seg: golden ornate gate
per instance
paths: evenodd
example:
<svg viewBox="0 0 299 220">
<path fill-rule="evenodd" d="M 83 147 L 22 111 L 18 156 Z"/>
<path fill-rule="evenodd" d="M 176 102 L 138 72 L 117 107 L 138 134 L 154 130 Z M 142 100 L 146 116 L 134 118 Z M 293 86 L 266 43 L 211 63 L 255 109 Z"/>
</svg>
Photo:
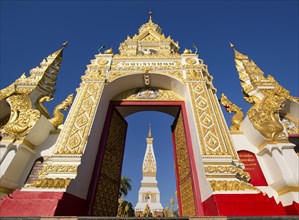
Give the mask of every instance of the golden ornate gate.
<svg viewBox="0 0 299 220">
<path fill-rule="evenodd" d="M 196 215 L 195 207 L 195 203 L 194 188 L 192 182 L 193 182 L 191 172 L 191 167 L 185 130 L 183 121 L 182 112 L 180 111 L 177 116 L 172 127 L 174 151 L 175 153 L 175 165 L 177 182 L 177 186 L 178 200 L 180 209 L 179 212 L 180 216 L 192 216 Z"/>
<path fill-rule="evenodd" d="M 100 147 L 105 147 L 104 152 L 101 163 L 101 167 L 98 180 L 97 181 L 92 210 L 92 215 L 101 216 L 116 216 L 117 214 L 118 200 L 120 181 L 122 163 L 124 150 L 127 127 L 127 123 L 123 117 L 119 114 L 115 108 L 113 108 L 112 111 L 109 128 L 107 139 L 104 141 L 104 145 L 100 145 Z"/>
</svg>

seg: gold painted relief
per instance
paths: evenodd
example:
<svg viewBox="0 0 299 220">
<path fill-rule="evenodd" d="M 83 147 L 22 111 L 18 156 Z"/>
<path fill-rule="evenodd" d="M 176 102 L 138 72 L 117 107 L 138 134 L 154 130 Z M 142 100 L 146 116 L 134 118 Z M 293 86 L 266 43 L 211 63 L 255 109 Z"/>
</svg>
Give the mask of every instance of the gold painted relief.
<svg viewBox="0 0 299 220">
<path fill-rule="evenodd" d="M 201 146 L 202 155 L 229 155 L 233 157 L 233 159 L 238 160 L 238 157 L 233 147 L 232 141 L 231 141 L 227 127 L 222 114 L 221 113 L 220 105 L 219 104 L 212 88 L 213 87 L 211 82 L 207 83 L 208 82 L 190 81 L 189 80 L 188 85 L 192 101 L 192 105 L 194 110 L 194 115 L 198 128 L 198 136 L 200 140 Z"/>
<path fill-rule="evenodd" d="M 115 96 L 112 100 L 116 101 L 121 100 L 133 100 L 152 101 L 152 100 L 159 101 L 179 101 L 183 100 L 183 98 L 171 90 L 167 90 L 155 88 L 141 88 L 137 89 L 132 89 L 125 92 L 120 95 Z"/>
<path fill-rule="evenodd" d="M 72 108 L 70 115 L 73 117 L 69 117 L 65 124 L 67 125 L 65 130 L 61 133 L 59 137 L 56 145 L 55 154 L 82 154 L 85 146 L 87 137 L 93 120 L 97 106 L 97 103 L 101 94 L 101 91 L 103 87 L 103 84 L 98 82 L 91 83 L 85 83 L 79 96 L 76 105 L 77 108 Z"/>
<path fill-rule="evenodd" d="M 121 168 L 126 134 L 127 124 L 121 116 L 114 110 L 113 111 L 112 118 L 109 130 L 109 132 L 104 154 L 102 165 L 99 178 L 97 183 L 97 187 L 95 195 L 93 208 L 92 215 L 103 216 L 117 216 L 118 198 L 118 191 L 120 183 Z"/>
<path fill-rule="evenodd" d="M 149 176 L 156 177 L 156 161 L 154 159 L 151 148 L 149 148 L 149 150 L 145 158 L 144 157 L 143 167 L 143 171 L 142 169 L 143 176 Z"/>
<path fill-rule="evenodd" d="M 22 137 L 28 134 L 29 132 L 35 124 L 39 119 L 41 115 L 39 111 L 34 109 L 32 109 L 32 104 L 30 99 L 27 94 L 23 94 L 21 95 L 13 95 L 6 99 L 6 100 L 9 104 L 11 109 L 11 112 L 9 120 L 4 127 L 5 131 L 9 134 L 13 136 L 17 135 Z"/>
<path fill-rule="evenodd" d="M 182 208 L 181 212 L 183 216 L 193 216 L 197 213 L 195 213 L 194 195 L 194 191 L 192 183 L 191 170 L 187 144 L 185 134 L 183 120 L 181 111 L 177 119 L 176 126 L 174 131 L 175 139 L 175 149 L 177 157 L 177 166 L 179 182 L 180 195 Z"/>
<path fill-rule="evenodd" d="M 145 67 L 140 71 L 128 71 L 130 72 L 124 71 L 110 71 L 109 74 L 107 81 L 109 83 L 117 79 L 122 77 L 131 75 L 136 74 L 140 74 L 141 72 L 154 75 L 155 74 L 159 74 L 169 76 L 176 79 L 184 84 L 185 84 L 186 80 L 185 80 L 181 71 L 175 71 L 171 70 L 167 71 L 162 71 L 160 72 L 153 70 L 149 67 Z"/>
</svg>

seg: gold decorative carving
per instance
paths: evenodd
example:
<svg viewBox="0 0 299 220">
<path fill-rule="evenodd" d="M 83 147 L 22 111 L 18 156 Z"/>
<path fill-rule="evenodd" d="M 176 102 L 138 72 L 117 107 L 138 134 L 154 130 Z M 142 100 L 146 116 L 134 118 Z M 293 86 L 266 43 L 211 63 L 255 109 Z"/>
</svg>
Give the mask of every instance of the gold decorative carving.
<svg viewBox="0 0 299 220">
<path fill-rule="evenodd" d="M 84 82 L 81 86 L 78 94 L 76 98 L 76 105 L 71 110 L 68 115 L 70 115 L 65 122 L 66 126 L 64 131 L 60 133 L 57 142 L 56 147 L 54 151 L 55 154 L 82 154 L 83 151 L 86 144 L 86 140 L 88 136 L 92 121 L 95 114 L 96 106 L 95 104 L 100 97 L 103 84 L 99 82 Z"/>
<path fill-rule="evenodd" d="M 274 139 L 279 138 L 279 136 L 283 131 L 284 129 L 279 117 L 279 113 L 283 107 L 283 103 L 287 100 L 289 100 L 299 103 L 299 98 L 291 96 L 289 91 L 284 88 L 269 74 L 266 79 L 262 70 L 251 60 L 249 60 L 248 56 L 242 54 L 235 49 L 232 44 L 235 54 L 235 59 L 236 67 L 238 71 L 242 88 L 243 86 L 244 99 L 248 102 L 252 104 L 251 108 L 247 112 L 248 117 L 255 129 L 259 131 L 263 136 L 270 139 Z M 252 94 L 260 94 L 259 98 Z"/>
<path fill-rule="evenodd" d="M 192 183 L 191 170 L 189 161 L 189 157 L 183 122 L 182 113 L 180 112 L 177 119 L 174 131 L 175 139 L 175 148 L 177 159 L 177 166 L 176 168 L 178 172 L 180 195 L 182 207 L 182 216 L 190 216 L 195 215 L 194 195 L 194 191 Z"/>
<path fill-rule="evenodd" d="M 210 184 L 213 191 L 213 192 L 220 191 L 241 191 L 250 190 L 259 191 L 257 188 L 252 185 L 252 184 L 241 181 L 235 180 L 236 181 L 220 180 L 209 180 Z"/>
<path fill-rule="evenodd" d="M 46 165 L 38 174 L 38 176 L 44 176 L 49 174 L 50 173 L 76 173 L 78 166 L 79 165 L 70 165 L 58 164 L 56 165 Z"/>
<path fill-rule="evenodd" d="M 150 17 L 150 20 L 139 28 L 138 35 L 134 35 L 132 38 L 128 36 L 126 40 L 120 44 L 119 50 L 122 57 L 129 56 L 157 55 L 167 55 L 178 54 L 179 48 L 178 42 L 174 42 L 168 35 L 167 39 L 158 25 L 153 22 Z"/>
<path fill-rule="evenodd" d="M 63 123 L 64 117 L 64 116 L 61 112 L 61 110 L 67 110 L 70 106 L 72 103 L 73 98 L 73 94 L 71 94 L 63 101 L 58 105 L 55 107 L 53 115 L 54 115 L 54 117 L 48 120 L 53 124 L 53 126 L 56 128 Z"/>
<path fill-rule="evenodd" d="M 248 182 L 249 182 L 250 178 L 250 174 L 241 169 L 236 166 L 231 166 L 233 165 L 227 166 L 219 165 L 221 166 L 205 166 L 205 169 L 206 175 L 210 175 L 212 173 L 229 174 L 235 175 L 235 177 L 243 181 Z"/>
<path fill-rule="evenodd" d="M 119 95 L 115 96 L 112 100 L 134 100 L 153 101 L 151 100 L 160 101 L 176 101 L 183 100 L 183 98 L 178 95 L 171 90 L 167 90 L 154 88 L 141 88 L 139 89 L 132 89 L 125 92 Z"/>
<path fill-rule="evenodd" d="M 187 79 L 192 81 L 195 80 L 200 80 L 202 76 L 201 72 L 200 70 L 196 70 L 192 69 L 194 70 L 187 70 L 186 73 Z"/>
<path fill-rule="evenodd" d="M 4 99 L 8 97 L 14 93 L 15 91 L 15 85 L 13 82 L 12 84 L 5 88 L 1 90 L 0 91 L 0 100 Z"/>
<path fill-rule="evenodd" d="M 193 194 L 192 179 L 190 176 L 189 178 L 187 178 L 183 181 L 180 184 L 181 201 L 182 207 L 182 215 L 185 216 L 195 216 L 195 210 L 194 199 L 195 199 Z"/>
<path fill-rule="evenodd" d="M 193 58 L 188 58 L 185 60 L 187 64 L 193 65 L 197 63 L 197 59 Z"/>
<path fill-rule="evenodd" d="M 125 139 L 127 124 L 118 113 L 114 110 L 113 112 L 110 126 L 106 145 L 102 164 L 101 169 L 97 183 L 97 187 L 95 195 L 93 208 L 92 211 L 92 215 L 101 216 L 117 216 L 118 198 L 118 192 L 120 181 L 122 158 L 124 149 Z"/>
<path fill-rule="evenodd" d="M 151 148 L 149 148 L 149 151 L 147 153 L 145 158 L 144 159 L 142 170 L 143 176 L 144 176 L 151 177 L 149 176 L 155 177 L 156 175 L 156 162 L 153 156 Z"/>
<path fill-rule="evenodd" d="M 239 131 L 240 129 L 240 125 L 243 120 L 243 115 L 244 115 L 242 111 L 238 106 L 234 104 L 222 93 L 220 101 L 222 105 L 223 105 L 227 112 L 231 113 L 234 112 L 236 113 L 231 119 L 232 126 L 230 127 L 230 131 Z"/>
<path fill-rule="evenodd" d="M 139 71 L 152 70 L 150 71 L 157 70 L 181 70 L 182 67 L 179 61 L 155 61 L 156 62 L 152 61 L 150 62 L 148 61 L 128 62 L 123 61 L 121 62 L 117 62 L 113 61 L 111 68 L 111 70 L 115 71 L 116 70 L 130 70 Z"/>
<path fill-rule="evenodd" d="M 122 77 L 134 74 L 140 74 L 140 72 L 135 72 L 131 71 L 125 72 L 118 72 L 110 71 L 109 74 L 108 81 L 111 82 L 114 80 L 115 80 Z M 181 71 L 163 71 L 161 74 L 162 75 L 164 75 L 169 76 L 178 80 L 184 84 L 186 82 Z M 148 75 L 160 74 L 159 72 L 153 73 L 152 72 Z M 142 71 L 144 71 L 143 69 Z"/>
<path fill-rule="evenodd" d="M 101 58 L 96 62 L 101 66 L 103 66 L 108 64 L 109 62 L 109 60 L 105 58 Z"/>
<path fill-rule="evenodd" d="M 64 178 L 42 178 L 44 179 L 39 179 L 33 183 L 31 184 L 25 185 L 25 188 L 50 188 L 61 189 L 65 189 L 69 184 L 71 180 L 70 178 L 62 179 Z"/>
<path fill-rule="evenodd" d="M 207 79 L 204 81 L 193 81 L 189 80 L 188 83 L 192 104 L 194 112 L 194 119 L 196 120 L 198 136 L 199 137 L 202 155 L 209 155 L 213 156 L 220 155 L 230 155 L 233 159 L 237 161 L 238 157 L 233 145 L 232 141 L 221 111 L 219 103 L 215 94 L 214 94 L 212 82 L 208 83 L 206 81 L 212 80 L 207 71 L 208 70 L 203 70 L 202 75 Z"/>
<path fill-rule="evenodd" d="M 40 117 L 40 112 L 37 110 L 32 109 L 32 106 L 30 98 L 26 95 L 13 95 L 9 97 L 6 100 L 9 104 L 11 108 L 11 113 L 10 118 L 6 125 L 4 126 L 5 132 L 13 136 L 24 136 L 29 133 L 29 132 L 34 125 Z"/>
</svg>

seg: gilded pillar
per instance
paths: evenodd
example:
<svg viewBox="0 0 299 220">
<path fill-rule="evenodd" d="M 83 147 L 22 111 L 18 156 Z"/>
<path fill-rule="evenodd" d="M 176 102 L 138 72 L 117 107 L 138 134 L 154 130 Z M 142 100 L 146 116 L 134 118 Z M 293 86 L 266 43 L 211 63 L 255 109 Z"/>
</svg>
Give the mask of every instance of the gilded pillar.
<svg viewBox="0 0 299 220">
<path fill-rule="evenodd" d="M 206 176 L 211 185 L 213 191 L 247 189 L 254 190 L 254 188 L 251 184 L 247 183 L 250 177 L 248 173 L 244 172 L 240 167 L 241 164 L 236 151 L 234 147 L 223 115 L 216 94 L 216 90 L 211 82 L 213 78 L 208 72 L 207 66 L 203 64 L 203 60 L 199 60 L 195 54 L 182 54 L 183 72 L 186 79 L 188 89 L 192 105 L 194 119 L 196 124 L 200 150 L 202 155 Z M 218 187 L 214 187 L 216 181 Z"/>
<path fill-rule="evenodd" d="M 64 127 L 58 137 L 53 154 L 45 164 L 43 169 L 40 173 L 37 181 L 31 184 L 28 184 L 24 187 L 31 188 L 51 188 L 66 189 L 72 179 L 76 177 L 77 173 L 77 169 L 81 162 L 81 158 L 87 144 L 92 125 L 105 83 L 105 79 L 110 67 L 110 65 L 113 54 L 101 54 L 96 55 L 96 59 L 92 60 L 90 65 L 88 65 L 84 75 L 81 77 L 82 82 L 77 90 L 77 94 L 76 97 L 64 124 Z M 61 171 L 65 173 L 65 175 L 61 175 Z"/>
</svg>

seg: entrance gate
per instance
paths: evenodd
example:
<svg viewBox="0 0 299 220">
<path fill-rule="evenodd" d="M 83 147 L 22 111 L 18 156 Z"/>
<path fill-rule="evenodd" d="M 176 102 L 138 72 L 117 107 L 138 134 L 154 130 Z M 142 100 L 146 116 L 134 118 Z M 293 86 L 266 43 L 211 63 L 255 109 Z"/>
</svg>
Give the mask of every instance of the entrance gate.
<svg viewBox="0 0 299 220">
<path fill-rule="evenodd" d="M 166 111 L 161 107 L 179 106 L 180 111 L 170 112 L 176 119 L 172 127 L 176 170 L 176 180 L 177 184 L 180 215 L 205 215 L 210 209 L 204 208 L 205 204 L 215 204 L 213 194 L 217 191 L 236 191 L 248 189 L 255 190 L 245 183 L 244 172 L 240 167 L 240 161 L 232 142 L 230 134 L 223 116 L 208 68 L 198 56 L 188 49 L 179 54 L 179 45 L 169 37 L 165 37 L 160 27 L 150 19 L 148 23 L 141 26 L 138 34 L 132 38 L 128 37 L 119 47 L 120 54 L 115 54 L 111 49 L 96 55 L 82 77 L 82 82 L 78 88 L 76 97 L 64 124 L 64 128 L 60 133 L 51 156 L 45 164 L 43 175 L 38 176 L 34 183 L 24 186 L 30 189 L 34 188 L 38 190 L 45 188 L 62 192 L 66 192 L 77 198 L 81 203 L 85 203 L 87 208 L 83 215 L 96 215 L 109 216 L 116 215 L 117 197 L 127 123 L 123 120 L 124 114 L 119 114 L 122 106 L 129 105 L 134 106 L 131 110 L 138 111 L 142 106 L 151 107 L 156 106 L 156 111 Z M 119 104 L 109 103 L 112 101 L 119 101 Z M 217 215 L 216 211 L 210 214 Z"/>
</svg>

